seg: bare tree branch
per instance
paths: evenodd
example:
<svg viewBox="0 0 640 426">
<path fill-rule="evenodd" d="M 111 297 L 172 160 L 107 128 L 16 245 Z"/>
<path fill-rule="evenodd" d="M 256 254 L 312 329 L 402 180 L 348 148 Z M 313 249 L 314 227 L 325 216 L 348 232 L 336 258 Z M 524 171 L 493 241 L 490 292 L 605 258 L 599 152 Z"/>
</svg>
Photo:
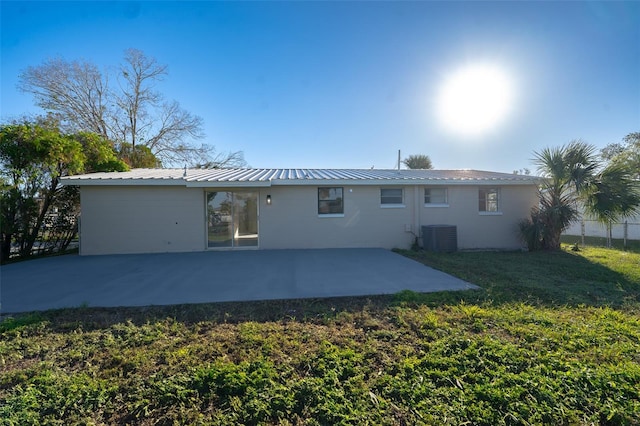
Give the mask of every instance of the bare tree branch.
<svg viewBox="0 0 640 426">
<path fill-rule="evenodd" d="M 97 133 L 104 137 L 109 137 L 109 132 L 105 117 L 108 94 L 108 81 L 94 65 L 84 62 L 67 62 L 58 58 L 49 60 L 40 66 L 27 68 L 20 76 L 19 89 L 25 92 L 33 94 L 37 105 L 48 111 L 56 112 L 63 120 L 65 125 L 75 130 L 85 130 Z"/>
<path fill-rule="evenodd" d="M 29 67 L 21 74 L 19 88 L 25 92 L 33 94 L 37 105 L 48 111 L 59 115 L 72 131 L 89 131 L 99 134 L 117 145 L 128 144 L 134 153 L 137 145 L 146 146 L 164 165 L 199 164 L 245 164 L 241 153 L 217 154 L 213 148 L 206 145 L 194 145 L 195 141 L 203 138 L 203 120 L 180 107 L 178 101 L 166 101 L 163 95 L 156 90 L 156 85 L 167 77 L 167 66 L 159 64 L 156 60 L 135 49 L 125 51 L 124 61 L 116 71 L 115 84 L 109 85 L 109 78 L 98 70 L 95 65 L 85 62 L 67 62 L 61 59 L 52 59 L 37 67 Z"/>
<path fill-rule="evenodd" d="M 237 151 L 235 152 L 225 152 L 217 153 L 208 161 L 194 164 L 193 167 L 198 168 L 237 168 L 246 167 L 247 165 L 242 151 Z"/>
</svg>

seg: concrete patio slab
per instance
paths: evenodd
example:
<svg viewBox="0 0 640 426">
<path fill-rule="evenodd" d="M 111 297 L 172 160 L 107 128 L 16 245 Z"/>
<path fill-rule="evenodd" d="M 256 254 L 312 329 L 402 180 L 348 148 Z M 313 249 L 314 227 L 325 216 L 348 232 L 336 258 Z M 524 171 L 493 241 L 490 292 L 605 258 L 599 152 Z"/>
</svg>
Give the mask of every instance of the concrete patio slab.
<svg viewBox="0 0 640 426">
<path fill-rule="evenodd" d="M 209 251 L 205 252 L 94 256 L 71 255 L 39 259 L 2 266 L 0 273 L 0 314 L 83 306 L 102 307 L 165 305 L 191 303 L 303 298 L 314 298 L 392 294 L 404 290 L 428 292 L 474 289 L 478 287 L 387 250 L 381 249 L 324 249 L 310 250 Z"/>
</svg>

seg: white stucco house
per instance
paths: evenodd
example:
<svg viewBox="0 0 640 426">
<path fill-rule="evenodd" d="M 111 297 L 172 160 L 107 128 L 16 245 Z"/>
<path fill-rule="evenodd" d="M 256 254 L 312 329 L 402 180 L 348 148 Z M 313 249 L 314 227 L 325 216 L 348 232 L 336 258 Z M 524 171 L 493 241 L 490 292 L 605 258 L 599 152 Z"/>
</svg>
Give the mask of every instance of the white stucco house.
<svg viewBox="0 0 640 426">
<path fill-rule="evenodd" d="M 64 177 L 63 185 L 79 185 L 81 194 L 80 255 L 197 251 L 223 249 L 349 248 L 356 247 L 409 248 L 424 226 L 447 225 L 455 228 L 457 249 L 517 249 L 523 246 L 517 234 L 517 224 L 538 201 L 536 177 L 472 170 L 245 169 L 134 169 L 127 172 L 97 173 Z"/>
</svg>

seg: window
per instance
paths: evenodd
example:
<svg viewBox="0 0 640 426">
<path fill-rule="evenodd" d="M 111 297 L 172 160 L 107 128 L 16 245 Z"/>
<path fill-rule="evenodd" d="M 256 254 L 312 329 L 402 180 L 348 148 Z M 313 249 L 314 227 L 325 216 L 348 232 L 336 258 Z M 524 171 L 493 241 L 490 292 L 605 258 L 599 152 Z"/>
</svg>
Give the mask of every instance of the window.
<svg viewBox="0 0 640 426">
<path fill-rule="evenodd" d="M 498 188 L 488 188 L 484 189 L 479 189 L 479 212 L 500 212 L 499 196 L 500 192 Z"/>
<path fill-rule="evenodd" d="M 343 189 L 342 187 L 326 187 L 322 188 L 318 188 L 318 214 L 322 215 L 329 214 L 344 214 Z"/>
<path fill-rule="evenodd" d="M 385 188 L 380 190 L 380 205 L 403 205 L 403 189 L 399 188 Z"/>
<path fill-rule="evenodd" d="M 447 188 L 425 188 L 424 193 L 424 201 L 425 205 L 445 205 L 448 203 L 447 192 Z"/>
</svg>

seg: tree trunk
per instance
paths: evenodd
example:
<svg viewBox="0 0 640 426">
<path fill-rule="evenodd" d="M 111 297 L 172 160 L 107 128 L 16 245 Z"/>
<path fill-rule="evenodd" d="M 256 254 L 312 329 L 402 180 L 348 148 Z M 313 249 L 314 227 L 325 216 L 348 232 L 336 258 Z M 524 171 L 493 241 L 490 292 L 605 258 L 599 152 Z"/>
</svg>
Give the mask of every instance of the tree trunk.
<svg viewBox="0 0 640 426">
<path fill-rule="evenodd" d="M 546 223 L 547 230 L 544 235 L 543 242 L 543 247 L 544 249 L 553 251 L 561 249 L 561 236 L 562 230 L 550 223 Z"/>
<path fill-rule="evenodd" d="M 46 215 L 53 200 L 58 184 L 58 178 L 52 178 L 50 186 L 46 192 L 44 193 L 43 202 L 35 224 L 27 236 L 26 242 L 21 254 L 26 257 L 30 256 L 35 242 L 39 234 Z"/>
<path fill-rule="evenodd" d="M 0 260 L 3 262 L 8 261 L 10 257 L 11 248 L 12 234 L 2 234 L 2 239 L 0 243 Z"/>
</svg>

